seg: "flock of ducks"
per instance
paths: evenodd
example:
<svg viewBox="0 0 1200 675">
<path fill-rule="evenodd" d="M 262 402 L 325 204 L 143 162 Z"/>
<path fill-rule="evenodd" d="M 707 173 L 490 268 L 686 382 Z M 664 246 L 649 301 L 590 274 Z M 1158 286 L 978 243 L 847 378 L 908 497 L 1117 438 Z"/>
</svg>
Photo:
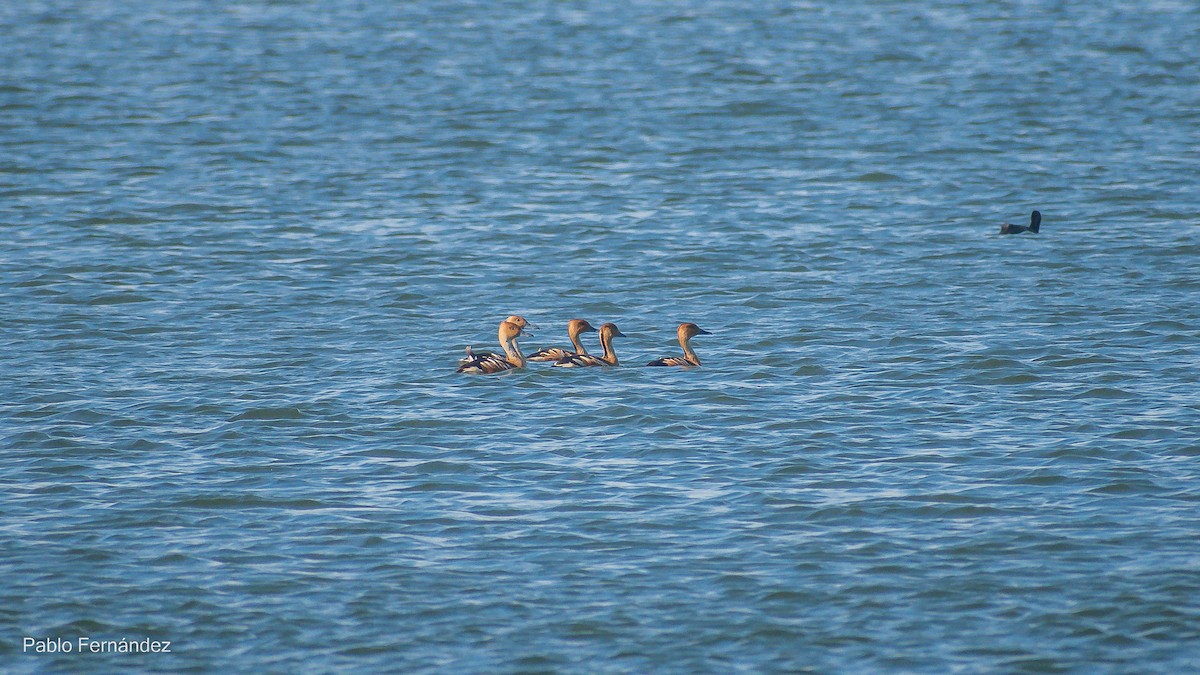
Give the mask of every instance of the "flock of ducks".
<svg viewBox="0 0 1200 675">
<path fill-rule="evenodd" d="M 605 323 L 598 330 L 584 319 L 573 319 L 568 322 L 567 331 L 572 347 L 571 351 L 560 347 L 543 348 L 525 358 L 517 341 L 525 332 L 525 328 L 530 325 L 524 317 L 512 314 L 500 323 L 498 335 L 503 354 L 491 353 L 475 354 L 469 345 L 466 349 L 466 355 L 459 363 L 457 373 L 492 374 L 526 367 L 528 361 L 551 362 L 553 367 L 573 368 L 584 367 L 618 366 L 619 362 L 611 341 L 617 337 L 625 337 L 614 323 Z M 668 356 L 649 362 L 646 366 L 700 367 L 700 360 L 689 344 L 694 336 L 712 334 L 693 323 L 681 323 L 677 329 L 677 338 L 684 352 L 682 356 Z M 1031 212 L 1030 225 L 1002 224 L 999 234 L 1039 233 L 1042 218 L 1039 211 L 1035 210 Z M 603 355 L 597 356 L 588 353 L 580 340 L 580 335 L 586 332 L 598 332 Z"/>
<path fill-rule="evenodd" d="M 469 345 L 466 349 L 466 356 L 459 361 L 458 373 L 482 374 L 492 374 L 526 367 L 528 361 L 553 362 L 552 367 L 572 368 L 585 367 L 618 366 L 619 362 L 611 341 L 617 337 L 625 337 L 614 323 L 605 323 L 598 330 L 584 319 L 573 319 L 568 322 L 567 331 L 572 346 L 571 350 L 559 347 L 543 348 L 526 357 L 522 352 L 517 341 L 531 324 L 523 317 L 513 314 L 500 323 L 498 335 L 503 354 L 493 353 L 475 353 Z M 699 366 L 701 362 L 689 342 L 695 336 L 712 334 L 693 323 L 683 323 L 678 326 L 677 337 L 685 353 L 681 356 L 669 356 L 652 361 L 646 366 L 668 366 L 691 367 Z M 589 354 L 580 340 L 580 335 L 586 332 L 598 332 L 603 355 L 599 356 Z"/>
</svg>

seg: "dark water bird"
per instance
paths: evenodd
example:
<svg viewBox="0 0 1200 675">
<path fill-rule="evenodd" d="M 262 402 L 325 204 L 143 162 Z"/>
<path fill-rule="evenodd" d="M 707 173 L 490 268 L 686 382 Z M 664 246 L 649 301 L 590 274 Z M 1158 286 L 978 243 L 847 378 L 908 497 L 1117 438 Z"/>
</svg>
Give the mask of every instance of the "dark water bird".
<svg viewBox="0 0 1200 675">
<path fill-rule="evenodd" d="M 694 323 L 681 323 L 677 329 L 678 340 L 684 352 L 684 356 L 674 356 L 661 358 L 647 364 L 647 366 L 679 366 L 683 367 L 700 366 L 700 360 L 690 345 L 690 339 L 698 335 L 712 335 L 709 331 L 701 329 Z"/>
<path fill-rule="evenodd" d="M 516 340 L 523 334 L 523 328 L 515 323 L 506 320 L 500 323 L 498 334 L 499 340 L 504 351 L 504 356 L 492 353 L 475 355 L 470 346 L 466 347 L 467 357 L 455 372 L 474 374 L 491 374 L 526 367 L 526 360 Z"/>
<path fill-rule="evenodd" d="M 573 352 L 559 347 L 544 348 L 535 352 L 528 357 L 528 361 L 557 361 L 577 354 L 586 355 L 587 353 L 579 338 L 581 333 L 588 332 L 593 332 L 597 330 L 588 321 L 581 319 L 573 319 L 568 322 L 567 332 L 573 348 Z"/>
<path fill-rule="evenodd" d="M 584 353 L 579 353 L 562 358 L 554 363 L 552 367 L 565 367 L 569 368 L 578 367 L 613 366 L 618 366 L 619 362 L 612 345 L 613 337 L 626 337 L 613 322 L 602 324 L 599 330 L 599 338 L 603 351 L 603 355 L 599 357 Z"/>
<path fill-rule="evenodd" d="M 1031 215 L 1029 226 L 1010 224 L 1006 223 L 1001 226 L 1000 230 L 1000 234 L 1017 234 L 1029 231 L 1035 234 L 1039 233 L 1041 221 L 1041 215 L 1039 211 L 1034 210 Z"/>
</svg>

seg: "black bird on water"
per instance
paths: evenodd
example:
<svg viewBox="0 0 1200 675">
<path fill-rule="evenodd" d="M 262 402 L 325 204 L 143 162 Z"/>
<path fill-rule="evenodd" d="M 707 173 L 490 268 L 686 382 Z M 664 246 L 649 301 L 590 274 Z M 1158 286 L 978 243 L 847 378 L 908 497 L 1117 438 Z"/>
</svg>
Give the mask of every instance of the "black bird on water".
<svg viewBox="0 0 1200 675">
<path fill-rule="evenodd" d="M 1029 226 L 1010 224 L 1006 223 L 1001 226 L 1000 230 L 1000 234 L 1017 234 L 1029 231 L 1035 234 L 1039 233 L 1041 218 L 1040 211 L 1034 210 L 1031 215 Z"/>
</svg>

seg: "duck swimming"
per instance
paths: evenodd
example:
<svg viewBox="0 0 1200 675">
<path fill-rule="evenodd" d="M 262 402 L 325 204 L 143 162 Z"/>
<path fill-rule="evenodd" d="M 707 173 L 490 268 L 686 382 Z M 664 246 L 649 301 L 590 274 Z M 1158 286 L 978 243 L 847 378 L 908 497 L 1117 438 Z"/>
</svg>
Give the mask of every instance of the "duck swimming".
<svg viewBox="0 0 1200 675">
<path fill-rule="evenodd" d="M 677 329 L 678 340 L 684 351 L 684 355 L 660 358 L 647 364 L 647 366 L 680 366 L 685 367 L 700 366 L 700 361 L 690 345 L 690 339 L 698 335 L 712 335 L 709 331 L 702 330 L 695 323 L 681 323 Z"/>
<path fill-rule="evenodd" d="M 528 357 L 528 361 L 557 361 L 577 354 L 586 355 L 586 350 L 579 340 L 580 333 L 597 331 L 588 321 L 581 319 L 571 319 L 568 324 L 567 332 L 574 349 L 570 351 L 557 347 L 544 348 L 535 352 Z"/>
<path fill-rule="evenodd" d="M 626 337 L 613 322 L 602 324 L 599 330 L 599 338 L 604 354 L 600 357 L 584 353 L 578 353 L 564 357 L 553 364 L 554 367 L 582 367 L 605 366 L 618 366 L 619 362 L 612 345 L 613 337 Z"/>
<path fill-rule="evenodd" d="M 520 325 L 507 320 L 500 323 L 498 334 L 499 340 L 505 353 L 504 357 L 491 353 L 476 355 L 471 351 L 471 347 L 467 347 L 467 357 L 457 369 L 457 373 L 490 374 L 526 367 L 526 360 L 516 340 L 523 334 L 523 329 Z"/>
<path fill-rule="evenodd" d="M 1039 234 L 1041 219 L 1041 214 L 1037 209 L 1031 212 L 1030 225 L 1026 226 L 1006 223 L 1001 226 L 1000 230 L 1000 234 L 1017 234 L 1029 231 L 1035 234 Z"/>
<path fill-rule="evenodd" d="M 459 359 L 459 364 L 466 364 L 476 358 L 483 357 L 496 356 L 499 358 L 505 358 L 505 356 L 496 354 L 489 352 L 478 353 L 473 352 L 472 346 L 467 346 L 465 350 L 467 355 Z M 503 321 L 512 323 L 523 329 L 528 328 L 535 328 L 535 326 L 527 321 L 523 316 L 517 315 L 510 315 Z M 529 333 L 521 333 L 527 335 Z"/>
</svg>

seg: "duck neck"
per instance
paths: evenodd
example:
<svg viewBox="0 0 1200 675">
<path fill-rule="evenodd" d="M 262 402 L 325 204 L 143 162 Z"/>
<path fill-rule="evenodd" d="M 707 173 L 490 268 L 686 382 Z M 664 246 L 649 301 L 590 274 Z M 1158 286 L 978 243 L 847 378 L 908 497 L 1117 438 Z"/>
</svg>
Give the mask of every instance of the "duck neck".
<svg viewBox="0 0 1200 675">
<path fill-rule="evenodd" d="M 618 359 L 612 346 L 612 337 L 606 334 L 601 334 L 601 345 L 603 349 L 603 354 L 600 359 L 611 365 L 615 366 L 619 365 Z"/>
<path fill-rule="evenodd" d="M 504 342 L 502 345 L 507 357 L 507 361 L 518 368 L 522 368 L 526 367 L 526 360 L 515 338 L 513 338 Z"/>
<path fill-rule="evenodd" d="M 580 341 L 579 334 L 573 334 L 569 336 L 574 349 L 574 353 L 579 354 L 587 354 L 586 350 Z"/>
<path fill-rule="evenodd" d="M 681 338 L 680 343 L 683 349 L 685 358 L 690 362 L 696 365 L 701 364 L 696 354 L 690 345 L 690 339 Z"/>
</svg>

